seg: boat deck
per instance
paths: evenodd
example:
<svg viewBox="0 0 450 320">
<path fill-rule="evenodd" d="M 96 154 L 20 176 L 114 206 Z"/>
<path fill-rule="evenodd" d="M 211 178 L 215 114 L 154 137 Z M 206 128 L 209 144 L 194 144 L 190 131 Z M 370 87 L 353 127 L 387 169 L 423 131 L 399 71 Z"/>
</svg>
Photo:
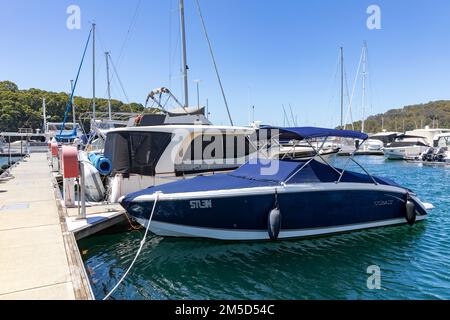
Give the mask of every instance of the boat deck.
<svg viewBox="0 0 450 320">
<path fill-rule="evenodd" d="M 46 153 L 34 153 L 11 171 L 15 179 L 0 183 L 0 299 L 55 299 L 59 300 L 84 299 L 93 299 L 92 292 L 75 239 L 74 234 L 68 231 L 65 221 L 65 214 L 60 204 L 48 163 Z"/>
</svg>

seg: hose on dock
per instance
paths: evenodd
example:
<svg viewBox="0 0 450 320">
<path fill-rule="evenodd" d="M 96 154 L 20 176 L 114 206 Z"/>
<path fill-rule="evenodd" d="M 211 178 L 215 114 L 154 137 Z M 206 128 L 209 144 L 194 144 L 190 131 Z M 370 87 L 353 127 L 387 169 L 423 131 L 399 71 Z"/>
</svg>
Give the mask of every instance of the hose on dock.
<svg viewBox="0 0 450 320">
<path fill-rule="evenodd" d="M 140 243 L 140 246 L 137 252 L 135 257 L 127 270 L 116 285 L 103 299 L 104 300 L 108 300 L 110 296 L 111 296 L 124 280 L 134 265 L 142 250 L 146 241 L 147 235 L 148 234 L 150 225 L 155 211 L 157 203 L 159 199 L 160 192 L 156 192 L 156 195 L 154 203 L 145 232 L 143 238 Z"/>
</svg>

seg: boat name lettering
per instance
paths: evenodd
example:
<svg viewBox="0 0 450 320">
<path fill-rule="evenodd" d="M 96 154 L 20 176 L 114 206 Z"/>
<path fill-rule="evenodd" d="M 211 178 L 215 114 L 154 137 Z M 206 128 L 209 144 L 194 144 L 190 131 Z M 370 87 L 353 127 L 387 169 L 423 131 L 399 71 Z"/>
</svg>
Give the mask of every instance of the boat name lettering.
<svg viewBox="0 0 450 320">
<path fill-rule="evenodd" d="M 192 200 L 191 202 L 190 200 L 190 205 L 191 209 L 207 209 L 212 208 L 212 200 Z"/>
<path fill-rule="evenodd" d="M 394 201 L 395 200 L 379 200 L 381 201 L 376 201 L 374 202 L 375 206 L 388 206 L 393 205 Z"/>
</svg>

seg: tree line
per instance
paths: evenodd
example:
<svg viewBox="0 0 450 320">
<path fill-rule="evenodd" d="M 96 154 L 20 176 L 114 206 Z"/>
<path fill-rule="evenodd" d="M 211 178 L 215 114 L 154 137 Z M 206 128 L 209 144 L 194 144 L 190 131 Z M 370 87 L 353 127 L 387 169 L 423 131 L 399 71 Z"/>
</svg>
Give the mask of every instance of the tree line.
<svg viewBox="0 0 450 320">
<path fill-rule="evenodd" d="M 70 97 L 68 93 L 60 92 L 61 93 L 52 92 L 36 89 L 20 90 L 16 84 L 10 81 L 0 81 L 0 132 L 17 132 L 20 128 L 43 129 L 43 98 L 46 98 L 46 113 L 48 122 L 62 122 L 68 103 Z M 112 112 L 142 112 L 144 109 L 144 105 L 135 103 L 126 104 L 121 101 L 115 99 L 111 100 Z M 77 122 L 79 116 L 88 112 L 92 111 L 92 98 L 86 98 L 75 96 L 73 102 L 76 107 Z M 101 112 L 108 112 L 108 99 L 96 99 L 96 111 Z M 70 110 L 67 121 L 72 123 L 72 110 Z"/>
<path fill-rule="evenodd" d="M 69 94 L 63 92 L 57 93 L 36 89 L 20 90 L 16 84 L 10 81 L 0 81 L 0 132 L 16 132 L 20 128 L 43 129 L 43 110 L 42 99 L 46 98 L 46 106 L 47 122 L 62 122 L 69 99 Z M 441 100 L 420 104 L 407 106 L 400 109 L 393 109 L 386 112 L 368 117 L 365 122 L 365 131 L 369 133 L 379 132 L 383 129 L 390 131 L 408 131 L 428 126 L 433 127 L 450 128 L 450 100 Z M 141 104 L 133 103 L 127 104 L 115 99 L 111 100 L 112 112 L 142 112 L 145 107 Z M 74 101 L 76 108 L 77 117 L 92 110 L 92 98 L 86 98 L 75 96 Z M 107 112 L 108 104 L 107 99 L 96 99 L 96 111 L 101 112 Z M 362 121 L 353 122 L 353 130 L 361 131 Z M 68 121 L 72 122 L 72 110 L 69 111 Z M 352 129 L 352 124 L 347 124 L 346 129 Z"/>
<path fill-rule="evenodd" d="M 380 132 L 383 130 L 401 132 L 423 128 L 428 125 L 431 128 L 450 128 L 450 101 L 446 100 L 439 100 L 426 103 L 406 106 L 400 109 L 392 109 L 382 114 L 373 115 L 368 117 L 365 122 L 365 132 L 370 133 L 375 133 Z M 360 132 L 362 125 L 361 120 L 353 123 L 353 129 Z M 352 124 L 347 124 L 346 129 L 352 129 Z"/>
</svg>

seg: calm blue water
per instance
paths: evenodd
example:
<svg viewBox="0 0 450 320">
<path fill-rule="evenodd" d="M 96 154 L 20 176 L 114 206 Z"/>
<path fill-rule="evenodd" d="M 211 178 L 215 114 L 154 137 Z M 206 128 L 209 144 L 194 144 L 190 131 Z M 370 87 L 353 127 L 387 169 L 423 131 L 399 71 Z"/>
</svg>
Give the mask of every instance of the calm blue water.
<svg viewBox="0 0 450 320">
<path fill-rule="evenodd" d="M 230 243 L 206 240 L 166 239 L 154 236 L 150 237 L 138 261 L 123 284 L 114 295 L 114 299 L 450 299 L 450 168 L 428 167 L 400 162 L 387 162 L 381 157 L 358 157 L 372 173 L 391 178 L 415 191 L 423 201 L 433 203 L 436 208 L 432 210 L 428 220 L 412 227 L 404 226 L 381 228 L 313 239 L 251 243 Z M 133 259 L 143 234 L 142 230 L 98 236 L 79 242 L 95 295 L 100 300 L 115 285 Z M 366 270 L 369 265 L 378 265 L 381 270 L 381 290 L 369 290 L 366 283 L 368 276 Z"/>
</svg>

